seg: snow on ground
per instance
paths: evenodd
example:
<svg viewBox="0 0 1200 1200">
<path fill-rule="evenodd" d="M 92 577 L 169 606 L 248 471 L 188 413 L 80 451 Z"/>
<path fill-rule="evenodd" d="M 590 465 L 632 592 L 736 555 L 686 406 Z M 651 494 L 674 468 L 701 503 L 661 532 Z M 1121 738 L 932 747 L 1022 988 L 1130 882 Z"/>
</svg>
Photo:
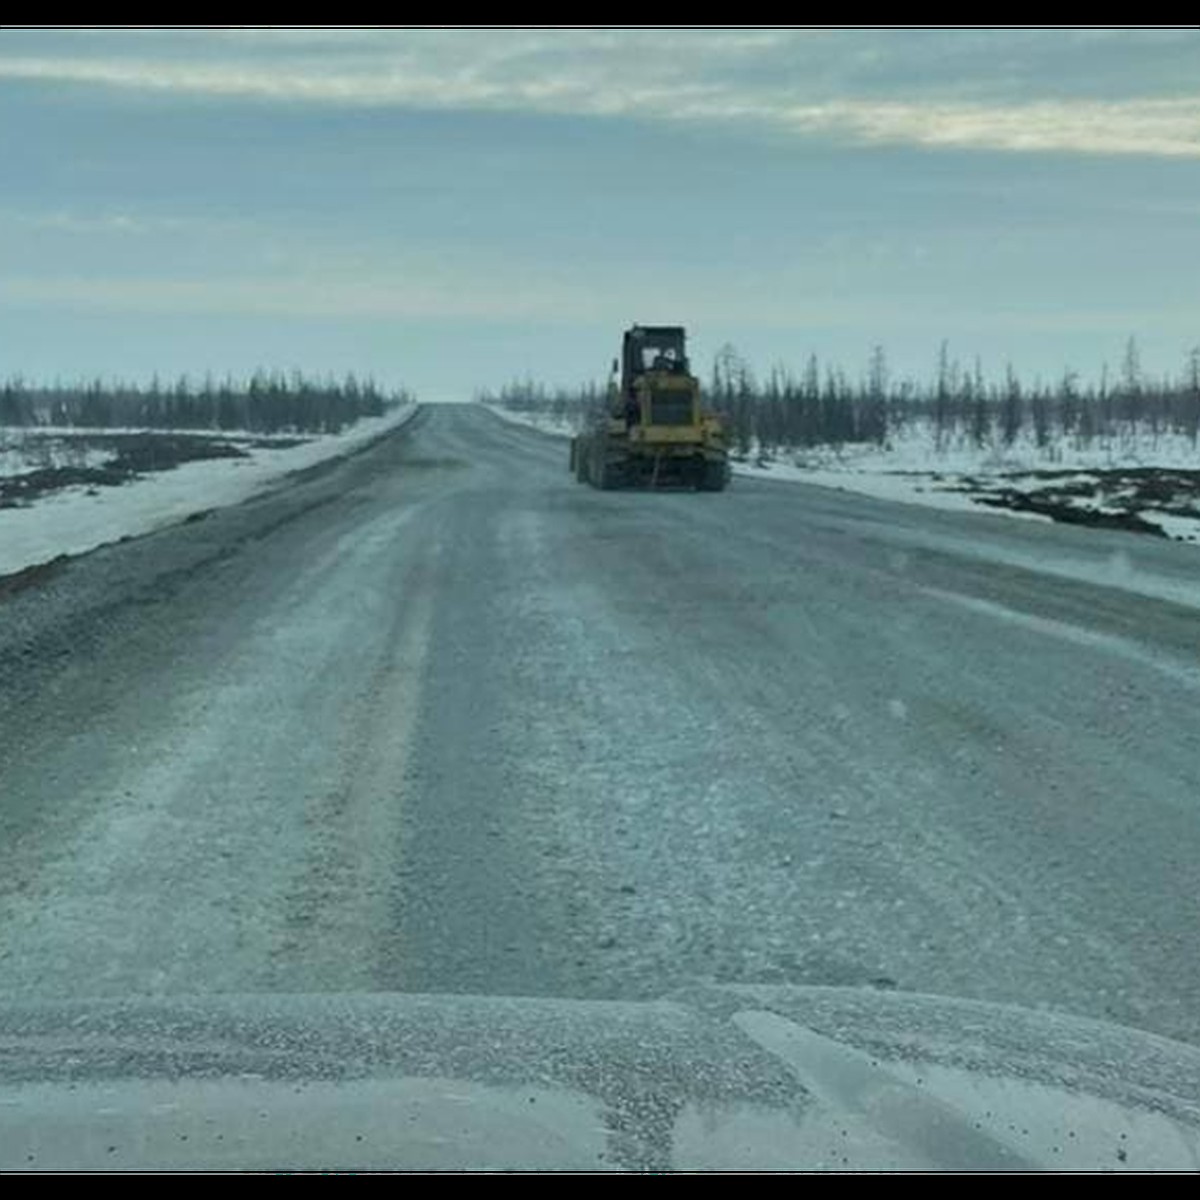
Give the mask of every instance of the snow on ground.
<svg viewBox="0 0 1200 1200">
<path fill-rule="evenodd" d="M 1065 494 L 1063 488 L 1097 485 L 1104 477 L 1098 473 L 1149 468 L 1200 470 L 1200 453 L 1187 437 L 1165 434 L 1149 439 L 1112 439 L 1083 448 L 1061 439 L 1040 448 L 1027 437 L 1004 449 L 974 447 L 964 439 L 937 446 L 929 429 L 919 426 L 893 439 L 887 447 L 867 446 L 824 447 L 769 456 L 754 454 L 731 463 L 734 475 L 819 485 L 884 499 L 961 512 L 997 512 L 1034 521 L 1052 520 L 1044 513 L 981 504 L 978 498 L 1002 491 L 1055 500 L 1064 507 L 1111 515 L 1138 513 L 1173 539 L 1200 543 L 1200 518 L 1131 504 L 1131 488 L 1102 489 L 1095 496 Z M 571 414 L 560 420 L 547 413 L 517 412 L 494 405 L 486 406 L 505 420 L 566 438 L 576 432 Z M 1182 508 L 1191 504 L 1200 515 L 1200 503 L 1194 495 L 1178 497 Z M 1051 480 L 1043 472 L 1057 473 Z"/>
<path fill-rule="evenodd" d="M 1163 513 L 1155 513 L 1152 518 L 1153 522 L 1161 527 L 1166 535 L 1175 540 L 1200 543 L 1200 521 L 1193 518 L 1184 517 Z"/>
<path fill-rule="evenodd" d="M 1001 491 L 1054 500 L 1067 507 L 1107 514 L 1139 513 L 1174 539 L 1191 541 L 1200 538 L 1200 518 L 1162 513 L 1154 507 L 1133 505 L 1133 488 L 1103 488 L 1105 473 L 1151 468 L 1194 470 L 1200 468 L 1200 454 L 1188 438 L 1168 435 L 1080 447 L 1061 439 L 1041 448 L 1026 438 L 1006 448 L 976 447 L 963 440 L 937 447 L 929 430 L 919 428 L 892 441 L 888 447 L 862 446 L 818 449 L 781 455 L 770 461 L 757 458 L 734 466 L 735 473 L 766 478 L 796 480 L 896 500 L 958 511 L 980 511 L 979 496 L 994 496 Z M 1035 520 L 1050 520 L 1045 514 L 987 505 L 987 510 Z M 1085 494 L 1068 495 L 1073 487 Z M 1096 488 L 1095 495 L 1086 495 L 1088 487 Z"/>
<path fill-rule="evenodd" d="M 124 486 L 95 488 L 69 488 L 43 497 L 27 507 L 0 508 L 0 577 L 64 555 L 78 554 L 123 537 L 142 535 L 183 520 L 197 512 L 238 503 L 278 482 L 283 476 L 334 456 L 345 454 L 409 420 L 418 409 L 414 403 L 391 410 L 382 417 L 362 419 L 338 434 L 318 436 L 285 448 L 265 448 L 255 434 L 256 447 L 247 447 L 248 457 L 188 462 L 169 470 L 147 474 Z M 9 464 L 21 470 L 15 454 L 10 452 Z M 235 431 L 221 436 L 237 439 Z"/>
<path fill-rule="evenodd" d="M 879 464 L 874 467 L 807 466 L 784 460 L 764 461 L 751 459 L 746 462 L 733 462 L 734 475 L 799 482 L 854 492 L 880 499 L 920 504 L 960 512 L 979 512 L 982 508 L 966 491 L 949 490 L 955 480 L 951 478 L 935 479 L 933 473 L 923 473 Z M 1036 514 L 1012 513 L 1014 515 L 1036 520 L 1048 519 Z"/>
<path fill-rule="evenodd" d="M 99 467 L 111 457 L 111 450 L 72 444 L 79 439 L 69 436 L 76 431 L 56 430 L 53 436 L 27 430 L 0 427 L 0 478 L 9 478 L 41 469 L 71 466 L 88 468 Z"/>
<path fill-rule="evenodd" d="M 578 431 L 572 413 L 560 420 L 548 413 L 517 411 L 495 404 L 481 405 L 508 422 L 539 430 L 546 433 L 570 438 Z"/>
</svg>

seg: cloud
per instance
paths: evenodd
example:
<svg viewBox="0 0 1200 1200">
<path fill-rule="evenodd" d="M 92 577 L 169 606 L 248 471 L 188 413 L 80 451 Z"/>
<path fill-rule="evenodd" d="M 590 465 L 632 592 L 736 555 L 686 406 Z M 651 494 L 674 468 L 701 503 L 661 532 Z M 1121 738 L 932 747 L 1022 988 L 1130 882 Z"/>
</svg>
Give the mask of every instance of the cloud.
<svg viewBox="0 0 1200 1200">
<path fill-rule="evenodd" d="M 99 234 L 138 236 L 161 234 L 229 233 L 239 228 L 239 222 L 227 219 L 202 218 L 115 210 L 88 212 L 71 209 L 28 211 L 0 208 L 0 232 L 7 226 L 21 232 L 29 230 L 88 236 Z"/>
<path fill-rule="evenodd" d="M 9 52 L 0 57 L 0 78 L 277 104 L 545 114 L 732 125 L 861 145 L 1200 158 L 1200 87 L 1193 82 L 1162 95 L 1163 74 L 1154 63 L 1183 59 L 1197 44 L 1178 38 L 1096 38 L 1083 31 L 1023 31 L 1016 33 L 909 31 L 874 35 L 750 29 L 746 30 L 524 31 L 383 30 L 203 31 L 162 35 L 156 40 L 110 37 L 71 43 L 72 55 Z M 1092 77 L 1098 94 L 1086 92 Z"/>
<path fill-rule="evenodd" d="M 816 106 L 801 106 L 776 116 L 781 123 L 814 132 L 843 132 L 848 138 L 868 142 L 1008 151 L 1051 151 L 1100 154 L 1130 154 L 1200 158 L 1200 98 L 1174 100 L 1076 101 L 1048 101 L 1009 106 L 972 104 L 838 102 Z"/>
</svg>

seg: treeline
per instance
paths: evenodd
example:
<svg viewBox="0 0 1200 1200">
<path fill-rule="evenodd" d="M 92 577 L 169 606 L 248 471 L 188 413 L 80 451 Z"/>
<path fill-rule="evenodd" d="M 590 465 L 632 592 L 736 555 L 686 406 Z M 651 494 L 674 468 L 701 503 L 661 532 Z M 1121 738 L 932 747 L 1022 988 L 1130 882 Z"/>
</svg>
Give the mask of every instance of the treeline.
<svg viewBox="0 0 1200 1200">
<path fill-rule="evenodd" d="M 1130 341 L 1120 371 L 1086 383 L 1070 370 L 1054 383 L 1023 383 L 1010 367 L 1002 380 L 986 380 L 978 362 L 966 370 L 943 345 L 932 380 L 893 379 L 882 350 L 875 349 L 865 371 L 853 380 L 842 369 L 823 365 L 812 355 L 799 375 L 779 366 L 761 380 L 732 346 L 718 352 L 704 390 L 705 404 L 723 417 L 734 450 L 744 454 L 859 444 L 886 446 L 909 433 L 930 437 L 939 450 L 951 447 L 1004 448 L 1025 440 L 1043 450 L 1061 441 L 1081 449 L 1177 435 L 1196 445 L 1200 434 L 1200 347 L 1191 352 L 1180 377 L 1155 379 L 1142 371 L 1135 342 Z M 599 410 L 604 390 L 594 385 L 572 391 L 543 389 L 527 381 L 479 398 L 517 410 L 543 412 L 563 420 Z"/>
<path fill-rule="evenodd" d="M 477 402 L 496 405 L 513 411 L 548 416 L 561 424 L 602 412 L 607 388 L 592 383 L 573 389 L 561 387 L 551 388 L 529 379 L 504 385 L 496 394 L 485 389 L 475 396 Z"/>
<path fill-rule="evenodd" d="M 411 399 L 405 392 L 384 394 L 371 379 L 361 380 L 351 373 L 341 380 L 310 378 L 299 373 L 257 372 L 248 380 L 205 378 L 198 382 L 184 376 L 169 384 L 155 379 L 148 384 L 109 383 L 100 380 L 79 384 L 31 385 L 18 378 L 0 384 L 0 426 L 106 428 L 141 428 L 171 430 L 242 430 L 265 434 L 288 433 L 336 433 L 363 417 L 381 416 L 387 408 Z"/>
</svg>

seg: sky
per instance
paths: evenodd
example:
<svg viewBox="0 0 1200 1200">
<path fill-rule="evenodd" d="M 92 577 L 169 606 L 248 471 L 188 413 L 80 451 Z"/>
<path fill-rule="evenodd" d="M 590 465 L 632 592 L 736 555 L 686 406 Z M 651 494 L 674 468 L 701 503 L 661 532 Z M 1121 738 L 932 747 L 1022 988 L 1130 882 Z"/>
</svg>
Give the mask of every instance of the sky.
<svg viewBox="0 0 1200 1200">
<path fill-rule="evenodd" d="M 138 378 L 275 369 L 364 374 L 428 400 L 463 400 L 522 376 L 568 386 L 603 377 L 630 323 L 686 324 L 699 373 L 730 343 L 762 374 L 777 365 L 800 371 L 811 353 L 857 377 L 879 344 L 895 376 L 931 377 L 944 340 L 952 357 L 999 377 L 1009 363 L 1028 380 L 1118 368 L 1132 336 L 1147 372 L 1178 374 L 1200 335 L 1200 31 L 1193 29 L 79 29 L 0 29 L 0 378 Z"/>
</svg>

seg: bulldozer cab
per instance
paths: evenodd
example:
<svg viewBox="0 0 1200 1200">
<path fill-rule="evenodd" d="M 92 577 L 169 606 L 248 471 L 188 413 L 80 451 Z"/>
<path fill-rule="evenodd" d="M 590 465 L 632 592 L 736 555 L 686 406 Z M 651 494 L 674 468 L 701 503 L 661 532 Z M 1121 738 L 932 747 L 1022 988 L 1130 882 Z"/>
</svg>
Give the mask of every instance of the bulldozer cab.
<svg viewBox="0 0 1200 1200">
<path fill-rule="evenodd" d="M 666 372 L 672 374 L 688 374 L 688 364 L 685 349 L 685 332 L 682 327 L 668 326 L 634 326 L 624 334 L 621 389 L 626 398 L 633 395 L 637 379 L 650 372 Z"/>
</svg>

